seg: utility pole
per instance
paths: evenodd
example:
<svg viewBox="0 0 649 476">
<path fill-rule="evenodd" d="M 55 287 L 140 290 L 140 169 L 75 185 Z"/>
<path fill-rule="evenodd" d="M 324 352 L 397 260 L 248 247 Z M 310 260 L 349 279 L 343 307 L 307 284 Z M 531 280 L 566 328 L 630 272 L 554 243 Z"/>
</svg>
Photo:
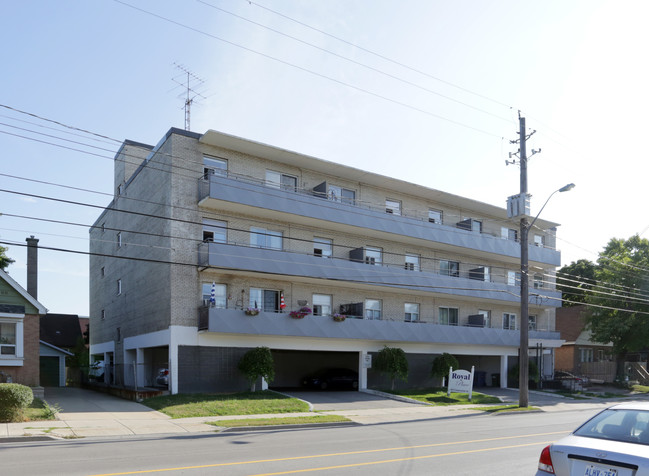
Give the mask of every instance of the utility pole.
<svg viewBox="0 0 649 476">
<path fill-rule="evenodd" d="M 519 407 L 529 407 L 529 309 L 528 250 L 528 236 L 529 226 L 525 213 L 520 220 L 521 269 L 520 302 L 520 331 L 519 364 Z M 527 165 L 526 144 L 525 117 L 519 117 L 520 167 L 520 197 L 527 197 L 528 192 L 527 187 Z"/>
</svg>

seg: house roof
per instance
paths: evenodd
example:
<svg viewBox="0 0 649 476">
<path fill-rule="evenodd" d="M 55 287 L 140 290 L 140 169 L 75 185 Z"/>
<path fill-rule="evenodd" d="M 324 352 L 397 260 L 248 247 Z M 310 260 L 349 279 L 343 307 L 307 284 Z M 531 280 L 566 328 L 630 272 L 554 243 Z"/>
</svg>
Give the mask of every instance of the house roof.
<svg viewBox="0 0 649 476">
<path fill-rule="evenodd" d="M 78 315 L 68 314 L 59 314 L 49 313 L 40 318 L 40 339 L 43 341 L 60 348 L 73 348 L 82 336 L 80 323 Z"/>
<path fill-rule="evenodd" d="M 0 279 L 2 279 L 34 307 L 37 309 L 39 314 L 46 314 L 48 310 L 38 301 L 32 296 L 6 272 L 0 268 Z"/>
<path fill-rule="evenodd" d="M 40 340 L 39 343 L 42 346 L 44 346 L 64 355 L 69 356 L 73 356 L 74 354 L 63 349 L 57 347 L 49 343 L 42 340 Z"/>
</svg>

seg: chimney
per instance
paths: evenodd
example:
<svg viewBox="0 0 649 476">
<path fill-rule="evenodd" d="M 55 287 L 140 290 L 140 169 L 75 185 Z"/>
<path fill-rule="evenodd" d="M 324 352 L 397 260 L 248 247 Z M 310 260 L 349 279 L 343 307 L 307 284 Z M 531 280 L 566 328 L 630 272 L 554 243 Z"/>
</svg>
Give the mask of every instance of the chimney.
<svg viewBox="0 0 649 476">
<path fill-rule="evenodd" d="M 38 244 L 39 240 L 32 236 L 26 239 L 27 245 L 27 292 L 35 299 L 37 299 L 38 281 Z"/>
</svg>

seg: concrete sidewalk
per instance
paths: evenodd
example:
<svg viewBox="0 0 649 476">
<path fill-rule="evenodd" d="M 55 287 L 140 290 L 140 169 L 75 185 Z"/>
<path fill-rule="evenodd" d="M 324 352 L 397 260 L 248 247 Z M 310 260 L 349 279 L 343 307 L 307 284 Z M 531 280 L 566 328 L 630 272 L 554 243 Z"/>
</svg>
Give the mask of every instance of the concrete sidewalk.
<svg viewBox="0 0 649 476">
<path fill-rule="evenodd" d="M 219 427 L 208 425 L 207 422 L 230 419 L 267 418 L 293 416 L 313 416 L 314 413 L 206 417 L 174 419 L 140 404 L 95 391 L 75 388 L 45 388 L 45 400 L 51 405 L 61 408 L 56 420 L 19 423 L 0 423 L 0 443 L 20 438 L 33 437 L 75 438 L 86 437 L 107 437 L 141 435 L 186 434 L 196 434 L 220 431 Z M 434 419 L 476 414 L 475 405 L 434 406 L 418 405 L 394 405 L 387 399 L 384 406 L 373 404 L 370 408 L 338 409 L 318 413 L 342 415 L 359 424 L 375 424 Z M 596 410 L 606 408 L 617 400 L 606 399 L 575 400 L 540 392 L 530 392 L 530 404 L 546 412 L 567 411 L 575 408 Z M 497 396 L 507 403 L 516 403 L 518 395 L 517 389 L 489 389 L 488 393 Z M 634 398 L 624 398 L 628 402 Z"/>
</svg>

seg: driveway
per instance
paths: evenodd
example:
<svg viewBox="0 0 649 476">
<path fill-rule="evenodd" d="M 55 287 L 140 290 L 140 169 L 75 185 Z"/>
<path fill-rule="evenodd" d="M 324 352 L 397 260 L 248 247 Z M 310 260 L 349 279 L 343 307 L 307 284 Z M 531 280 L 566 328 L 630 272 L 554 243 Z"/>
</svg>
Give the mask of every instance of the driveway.
<svg viewBox="0 0 649 476">
<path fill-rule="evenodd" d="M 364 410 L 394 408 L 409 408 L 422 406 L 418 404 L 399 401 L 358 391 L 326 391 L 295 389 L 287 389 L 281 391 L 281 393 L 310 402 L 313 406 L 314 411 L 331 411 Z"/>
</svg>

